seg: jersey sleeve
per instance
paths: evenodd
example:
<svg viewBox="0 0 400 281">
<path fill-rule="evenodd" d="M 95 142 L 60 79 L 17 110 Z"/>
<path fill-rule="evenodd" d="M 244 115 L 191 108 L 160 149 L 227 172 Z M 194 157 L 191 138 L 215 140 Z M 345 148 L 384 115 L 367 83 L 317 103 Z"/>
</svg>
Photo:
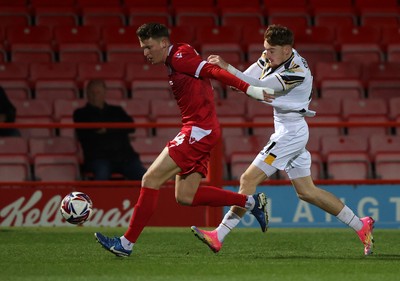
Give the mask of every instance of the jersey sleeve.
<svg viewBox="0 0 400 281">
<path fill-rule="evenodd" d="M 263 87 L 267 87 L 271 88 L 275 90 L 275 92 L 280 92 L 288 90 L 293 88 L 300 84 L 304 81 L 305 77 L 305 73 L 303 69 L 298 65 L 294 64 L 289 68 L 282 71 L 278 73 L 274 73 L 265 77 L 261 77 L 260 80 L 239 71 L 236 74 L 237 77 L 253 86 Z"/>
<path fill-rule="evenodd" d="M 171 64 L 175 71 L 199 78 L 201 69 L 206 62 L 201 58 L 194 48 L 189 45 L 181 45 L 176 51 L 173 55 L 171 60 Z"/>
</svg>

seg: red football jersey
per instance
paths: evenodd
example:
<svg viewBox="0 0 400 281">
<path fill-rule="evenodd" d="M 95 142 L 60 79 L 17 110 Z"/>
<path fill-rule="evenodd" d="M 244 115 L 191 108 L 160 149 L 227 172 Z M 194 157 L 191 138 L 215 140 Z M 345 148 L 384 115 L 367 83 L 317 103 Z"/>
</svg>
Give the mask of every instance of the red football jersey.
<svg viewBox="0 0 400 281">
<path fill-rule="evenodd" d="M 165 63 L 169 70 L 169 82 L 174 96 L 180 109 L 183 125 L 194 125 L 204 129 L 212 129 L 220 126 L 217 117 L 214 102 L 214 92 L 209 78 L 200 77 L 201 70 L 206 63 L 192 46 L 185 44 L 174 44 L 171 49 Z"/>
</svg>

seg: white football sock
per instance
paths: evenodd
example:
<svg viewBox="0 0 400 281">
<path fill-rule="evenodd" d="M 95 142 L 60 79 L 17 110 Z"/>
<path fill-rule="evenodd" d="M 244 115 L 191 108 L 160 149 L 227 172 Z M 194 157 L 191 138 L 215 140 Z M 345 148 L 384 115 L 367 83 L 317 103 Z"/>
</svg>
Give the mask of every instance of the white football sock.
<svg viewBox="0 0 400 281">
<path fill-rule="evenodd" d="M 121 244 L 125 250 L 132 250 L 134 243 L 133 243 L 128 240 L 123 236 L 120 237 L 121 243 Z"/>
<path fill-rule="evenodd" d="M 359 217 L 355 215 L 353 211 L 348 207 L 345 205 L 338 215 L 336 216 L 338 220 L 339 220 L 344 223 L 353 228 L 356 232 L 362 229 L 363 225 L 363 224 Z"/>
<path fill-rule="evenodd" d="M 255 198 L 254 200 L 253 196 L 249 195 L 248 197 L 247 195 L 247 199 L 245 204 L 245 208 L 248 210 L 252 210 L 254 208 L 255 204 Z"/>
<path fill-rule="evenodd" d="M 236 225 L 240 222 L 241 218 L 236 214 L 230 210 L 229 210 L 218 227 L 216 229 L 219 241 L 222 242 L 225 238 Z"/>
</svg>

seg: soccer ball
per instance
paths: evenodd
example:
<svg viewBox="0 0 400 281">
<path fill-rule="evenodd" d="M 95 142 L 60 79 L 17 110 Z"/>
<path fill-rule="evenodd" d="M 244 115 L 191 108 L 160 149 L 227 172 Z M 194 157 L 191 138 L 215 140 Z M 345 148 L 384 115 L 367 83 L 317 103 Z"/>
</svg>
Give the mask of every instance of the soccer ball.
<svg viewBox="0 0 400 281">
<path fill-rule="evenodd" d="M 67 222 L 74 224 L 82 224 L 90 218 L 93 212 L 93 206 L 92 201 L 88 195 L 82 192 L 72 192 L 65 196 L 61 202 L 60 208 L 60 212 Z"/>
</svg>

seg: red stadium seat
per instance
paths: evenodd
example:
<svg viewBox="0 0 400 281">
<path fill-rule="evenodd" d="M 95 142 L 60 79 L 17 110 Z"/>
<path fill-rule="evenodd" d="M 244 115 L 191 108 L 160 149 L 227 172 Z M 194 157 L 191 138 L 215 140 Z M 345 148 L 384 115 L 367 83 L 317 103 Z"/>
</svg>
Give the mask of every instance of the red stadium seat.
<svg viewBox="0 0 400 281">
<path fill-rule="evenodd" d="M 122 81 L 124 80 L 125 70 L 124 66 L 119 63 L 114 63 L 109 62 L 105 63 L 78 63 L 78 81 L 82 83 L 87 80 L 94 79 L 117 80 Z"/>
<path fill-rule="evenodd" d="M 400 27 L 385 27 L 381 28 L 381 36 L 382 34 L 381 40 L 381 44 L 383 49 L 387 51 L 388 45 L 391 44 L 400 44 Z M 390 60 L 387 61 L 390 62 Z"/>
<path fill-rule="evenodd" d="M 40 155 L 76 155 L 79 149 L 77 141 L 75 138 L 66 137 L 62 137 L 56 136 L 58 137 L 38 138 L 31 138 L 28 140 L 29 144 L 29 153 L 32 159 Z"/>
<path fill-rule="evenodd" d="M 335 31 L 339 28 L 352 28 L 357 26 L 357 15 L 355 11 L 354 11 L 352 7 L 342 6 L 344 7 L 336 6 L 338 7 L 332 6 L 334 7 L 316 7 L 313 9 L 314 21 L 315 26 L 323 27 L 327 27 L 333 31 Z M 318 1 L 321 2 L 329 2 L 327 1 Z"/>
<path fill-rule="evenodd" d="M 8 97 L 12 100 L 28 100 L 32 98 L 32 94 L 31 87 L 27 81 L 25 80 L 1 80 L 0 82 L 0 86 L 4 89 L 7 94 Z"/>
<path fill-rule="evenodd" d="M 315 66 L 315 81 L 317 88 L 320 88 L 321 82 L 324 80 L 341 80 L 350 79 L 352 80 L 357 79 L 362 80 L 362 64 L 355 62 L 337 62 L 333 63 L 325 62 L 318 62 Z"/>
<path fill-rule="evenodd" d="M 180 117 L 180 111 L 178 106 L 174 100 L 151 100 L 150 104 L 150 108 L 151 116 L 152 120 L 155 120 L 161 117 Z"/>
<path fill-rule="evenodd" d="M 368 138 L 369 144 L 369 150 L 370 156 L 373 160 L 380 153 L 385 154 L 396 153 L 400 153 L 400 136 L 391 136 L 379 134 L 380 135 L 372 135 Z"/>
<path fill-rule="evenodd" d="M 120 0 L 75 0 L 78 7 L 83 7 L 81 8 L 88 7 L 99 7 L 97 6 L 104 7 L 119 7 L 120 5 Z"/>
<path fill-rule="evenodd" d="M 194 1 L 181 0 L 170 0 L 171 7 L 174 11 L 175 10 L 182 7 L 187 8 L 213 8 L 215 5 L 215 0 Z M 162 6 L 167 6 L 166 4 Z M 130 1 L 134 1 L 136 0 L 132 0 Z M 165 0 L 163 1 L 167 2 Z M 159 1 L 161 0 L 157 0 Z"/>
<path fill-rule="evenodd" d="M 214 8 L 195 8 L 197 9 L 189 8 L 180 8 L 175 10 L 175 22 L 176 26 L 194 26 L 195 28 L 200 27 L 214 27 L 218 25 L 218 15 Z M 187 42 L 190 43 L 192 42 Z"/>
<path fill-rule="evenodd" d="M 378 98 L 386 100 L 390 106 L 390 100 L 393 98 L 399 97 L 400 95 L 400 83 L 399 79 L 394 79 L 392 80 L 382 80 L 384 81 L 377 80 L 373 80 L 369 81 L 367 85 L 368 93 L 368 97 L 371 98 Z"/>
<path fill-rule="evenodd" d="M 241 41 L 241 32 L 240 28 L 233 26 L 220 26 L 218 27 L 200 27 L 196 29 L 196 34 L 197 42 L 201 44 L 206 44 L 225 43 L 223 44 L 231 43 L 236 44 Z"/>
<path fill-rule="evenodd" d="M 295 48 L 303 58 L 307 59 L 307 63 L 310 67 L 312 71 L 318 62 L 328 62 L 333 63 L 337 61 L 337 54 L 335 48 L 330 44 L 317 44 L 309 43 L 311 44 L 301 43 L 296 43 Z"/>
<path fill-rule="evenodd" d="M 390 118 L 394 120 L 399 118 L 400 116 L 400 97 L 393 97 L 395 98 L 391 98 L 389 102 L 389 109 L 390 107 L 389 114 Z"/>
<path fill-rule="evenodd" d="M 66 0 L 62 1 L 46 0 L 31 0 L 29 1 L 31 5 L 31 6 L 35 8 L 38 7 L 72 7 L 75 5 L 76 1 L 77 0 Z"/>
<path fill-rule="evenodd" d="M 337 0 L 334 2 L 329 1 L 313 0 L 308 0 L 308 4 L 312 10 L 319 8 L 326 8 L 328 9 L 341 7 L 339 8 L 351 8 L 353 5 L 353 1 L 351 0 Z"/>
<path fill-rule="evenodd" d="M 22 155 L 0 155 L 0 181 L 5 182 L 19 182 L 29 180 L 33 179 L 32 178 L 30 170 L 30 165 L 29 160 L 26 156 Z"/>
<path fill-rule="evenodd" d="M 172 19 L 170 14 L 166 7 L 156 7 L 153 6 L 144 8 L 130 7 L 127 12 L 128 22 L 129 26 L 139 26 L 145 23 L 150 22 L 156 22 L 161 23 L 167 26 L 172 26 Z"/>
<path fill-rule="evenodd" d="M 40 80 L 35 83 L 35 99 L 43 99 L 53 101 L 60 99 L 68 99 L 73 100 L 79 98 L 79 88 L 77 84 L 74 80 Z"/>
<path fill-rule="evenodd" d="M 396 8 L 398 5 L 396 0 L 382 0 L 378 2 L 373 0 L 355 0 L 354 3 L 355 7 L 359 8 L 357 9 L 368 8 Z"/>
<path fill-rule="evenodd" d="M 200 46 L 202 58 L 206 59 L 209 55 L 214 54 L 218 54 L 231 64 L 235 66 L 240 63 L 244 62 L 244 53 L 243 53 L 241 45 L 238 43 L 213 43 L 209 44 L 203 44 Z"/>
<path fill-rule="evenodd" d="M 348 135 L 354 135 L 367 137 L 373 135 L 385 135 L 390 133 L 390 128 L 388 128 L 380 126 L 371 126 L 375 123 L 382 123 L 387 122 L 390 120 L 385 116 L 355 116 L 353 117 L 349 117 L 347 121 L 350 122 L 358 122 L 363 123 L 366 125 L 362 127 L 351 127 L 347 128 L 347 131 Z"/>
<path fill-rule="evenodd" d="M 344 152 L 349 153 L 358 152 L 367 153 L 368 149 L 368 139 L 364 136 L 322 136 L 321 141 L 321 155 L 325 160 L 329 153 L 339 152 L 342 153 Z"/>
<path fill-rule="evenodd" d="M 329 99 L 337 99 L 341 100 L 346 99 L 359 99 L 365 97 L 365 93 L 364 86 L 361 80 L 355 79 L 357 80 L 351 80 L 345 79 L 347 80 L 323 80 L 320 85 L 320 95 L 322 99 L 328 98 Z"/>
<path fill-rule="evenodd" d="M 26 156 L 28 153 L 28 144 L 27 139 L 20 137 L 0 137 L 0 155 L 22 155 Z"/>
<path fill-rule="evenodd" d="M 29 79 L 33 84 L 40 80 L 63 80 L 72 81 L 76 79 L 78 75 L 77 65 L 75 63 L 61 62 L 55 63 L 34 63 L 30 64 L 29 69 L 30 74 Z"/>
<path fill-rule="evenodd" d="M 325 127 L 327 126 L 317 127 L 318 126 L 313 127 L 313 124 L 326 123 L 335 123 L 342 122 L 342 119 L 338 116 L 329 116 L 323 115 L 323 112 L 317 110 L 317 116 L 313 118 L 308 118 L 307 121 L 309 125 L 309 132 L 310 138 L 320 139 L 324 136 L 339 136 L 344 134 L 343 129 L 339 127 Z M 321 116 L 318 115 L 321 113 Z"/>
<path fill-rule="evenodd" d="M 121 7 L 118 6 L 114 7 L 106 7 L 102 6 L 98 7 L 90 6 L 92 7 L 87 7 L 83 8 L 81 12 L 82 20 L 84 26 L 95 26 L 99 27 L 106 26 L 124 26 L 126 23 L 125 15 Z"/>
<path fill-rule="evenodd" d="M 347 27 L 342 27 L 338 28 L 337 33 L 336 39 L 339 46 L 345 44 L 381 44 L 381 34 L 380 29 L 374 26 L 360 26 L 351 28 Z"/>
<path fill-rule="evenodd" d="M 53 116 L 55 121 L 60 121 L 62 117 L 63 118 L 72 118 L 73 114 L 73 113 L 76 109 L 84 106 L 87 102 L 86 100 L 80 99 L 69 100 L 63 99 L 58 99 L 54 101 L 54 112 Z"/>
<path fill-rule="evenodd" d="M 390 62 L 396 62 L 396 63 L 400 62 L 400 43 L 395 43 L 393 44 L 388 44 L 387 47 L 387 61 Z"/>
<path fill-rule="evenodd" d="M 255 117 L 267 117 L 272 118 L 273 112 L 273 107 L 261 102 L 251 99 L 247 98 L 246 103 L 246 119 L 253 122 Z M 242 93 L 235 93 L 238 95 L 245 95 Z M 271 118 L 271 123 L 272 121 L 272 119 Z"/>
<path fill-rule="evenodd" d="M 134 148 L 140 155 L 141 160 L 143 164 L 147 167 L 149 167 L 160 153 L 166 145 L 167 143 L 170 139 L 166 137 L 141 137 L 139 138 L 132 138 L 131 140 L 131 144 Z"/>
<path fill-rule="evenodd" d="M 0 65 L 0 81 L 7 80 L 24 80 L 28 79 L 29 72 L 29 68 L 27 63 L 3 63 L 1 64 Z"/>
<path fill-rule="evenodd" d="M 127 83 L 130 83 L 135 80 L 138 81 L 140 80 L 167 81 L 168 74 L 165 65 L 151 65 L 148 63 L 141 64 L 139 63 L 128 63 L 126 66 L 126 72 L 125 79 Z"/>
<path fill-rule="evenodd" d="M 376 176 L 378 179 L 389 180 L 398 180 L 399 178 L 400 164 L 400 152 L 393 152 L 389 153 L 378 153 L 375 158 L 374 160 L 375 164 Z"/>
<path fill-rule="evenodd" d="M 367 179 L 372 177 L 371 165 L 369 157 L 366 153 L 348 152 L 344 153 L 332 153 L 328 155 L 327 160 L 327 169 L 329 179 L 342 180 L 358 180 Z"/>
<path fill-rule="evenodd" d="M 220 9 L 234 8 L 235 9 L 248 9 L 246 8 L 255 9 L 259 9 L 261 8 L 260 1 L 258 0 L 250 0 L 246 1 L 238 0 L 216 0 L 216 6 Z"/>
<path fill-rule="evenodd" d="M 90 26 L 58 26 L 54 28 L 54 39 L 56 44 L 71 43 L 75 43 L 82 44 L 86 43 L 93 44 L 99 44 L 101 37 L 100 30 L 98 27 Z"/>
<path fill-rule="evenodd" d="M 115 44 L 134 44 L 139 45 L 137 35 L 136 37 L 136 32 L 137 28 L 132 26 L 119 27 L 115 26 L 106 26 L 101 29 L 101 39 L 104 45 Z"/>
<path fill-rule="evenodd" d="M 391 8 L 382 9 L 378 8 L 365 8 L 360 10 L 360 17 L 361 25 L 366 26 L 373 26 L 382 28 L 383 27 L 398 27 L 400 23 L 399 20 L 398 15 L 395 9 Z"/>
<path fill-rule="evenodd" d="M 245 118 L 242 116 L 230 116 L 222 115 L 224 116 L 219 116 L 218 119 L 220 123 L 222 126 L 222 133 L 223 137 L 228 136 L 243 136 L 248 135 L 248 128 L 234 127 L 224 127 L 224 124 L 233 123 L 242 123 L 246 122 Z"/>
<path fill-rule="evenodd" d="M 48 44 L 52 43 L 52 38 L 53 40 L 51 29 L 45 26 L 31 26 L 27 27 L 19 26 L 14 26 L 6 28 L 6 39 L 9 44 Z"/>
<path fill-rule="evenodd" d="M 245 116 L 246 110 L 246 104 L 239 100 L 239 101 L 233 99 L 231 100 L 227 100 L 219 99 L 221 100 L 217 100 L 215 104 L 216 110 L 218 116 L 223 116 L 227 117 L 228 116 L 234 116 L 241 117 Z"/>
<path fill-rule="evenodd" d="M 258 154 L 256 153 L 250 152 L 244 153 L 246 152 L 242 153 L 234 153 L 231 158 L 230 165 L 230 179 L 235 180 L 239 180 L 241 175 L 242 175 L 252 162 L 256 156 Z"/>
<path fill-rule="evenodd" d="M 174 125 L 174 127 L 159 127 L 155 128 L 155 136 L 160 137 L 164 137 L 169 139 L 173 139 L 179 132 L 182 125 L 181 118 L 178 116 L 171 117 L 165 116 L 161 116 L 163 117 L 159 117 L 154 120 L 157 124 L 164 123 Z"/>
<path fill-rule="evenodd" d="M 379 43 L 367 43 L 363 44 L 341 44 L 341 60 L 345 62 L 357 62 L 361 64 L 366 65 L 373 63 L 377 64 L 384 61 L 384 54 L 380 47 Z"/>
<path fill-rule="evenodd" d="M 231 163 L 234 154 L 253 153 L 254 158 L 262 148 L 263 143 L 262 145 L 256 136 L 225 136 L 224 139 L 224 150 L 225 160 L 227 163 Z"/>
<path fill-rule="evenodd" d="M 285 14 L 281 14 L 278 12 L 273 12 L 273 13 L 267 16 L 268 22 L 268 24 L 279 24 L 285 26 L 289 28 L 296 34 L 296 30 L 302 30 L 307 29 L 310 25 L 311 27 L 311 21 L 308 14 L 294 14 L 292 15 L 284 13 Z"/>
<path fill-rule="evenodd" d="M 45 100 L 14 100 L 13 103 L 17 110 L 17 114 L 16 123 L 23 123 L 27 124 L 36 123 L 53 123 L 53 117 L 52 119 L 53 111 L 52 102 Z M 20 130 L 23 137 L 46 137 L 54 135 L 54 130 L 50 128 L 21 128 Z"/>
<path fill-rule="evenodd" d="M 37 26 L 44 26 L 48 27 L 52 29 L 56 26 L 76 26 L 79 24 L 78 11 L 72 6 L 56 6 L 53 5 L 49 6 L 41 6 L 35 8 L 35 22 Z M 51 1 L 55 4 L 57 2 Z"/>
<path fill-rule="evenodd" d="M 22 26 L 26 27 L 30 25 L 31 23 L 31 17 L 29 9 L 25 6 L 4 6 L 6 7 L 1 7 L 0 12 L 0 26 L 3 27 L 7 27 Z"/>
<path fill-rule="evenodd" d="M 124 0 L 123 2 L 126 7 L 167 7 L 169 3 L 168 4 L 169 0 L 153 0 L 150 5 L 149 0 Z"/>
<path fill-rule="evenodd" d="M 108 44 L 105 46 L 106 54 L 106 58 L 107 62 L 132 63 L 137 63 L 135 64 L 145 63 L 146 59 L 144 55 L 143 50 L 137 42 L 130 44 Z"/>
<path fill-rule="evenodd" d="M 378 64 L 372 63 L 363 67 L 363 79 L 366 83 L 374 81 L 380 81 L 383 87 L 384 87 L 386 83 L 382 83 L 383 82 L 396 80 L 400 80 L 400 64 L 392 62 L 386 62 Z"/>
<path fill-rule="evenodd" d="M 190 44 L 194 43 L 195 39 L 195 29 L 193 26 L 189 26 L 185 25 L 187 26 L 174 26 L 170 27 L 170 37 L 172 42 L 175 43 L 186 43 Z"/>
<path fill-rule="evenodd" d="M 265 26 L 265 20 L 263 15 L 259 8 L 255 9 L 251 9 L 245 8 L 246 9 L 236 8 L 237 9 L 231 8 L 227 8 L 222 10 L 221 11 L 221 25 L 230 26 L 238 26 L 242 27 L 247 26 L 251 26 L 254 28 L 261 27 Z"/>
<path fill-rule="evenodd" d="M 267 126 L 260 127 L 258 126 L 254 126 L 251 131 L 252 135 L 259 136 L 263 136 L 266 138 L 270 137 L 274 132 L 274 127 L 272 126 L 267 127 Z M 271 116 L 258 116 L 256 115 L 252 120 L 252 121 L 255 125 L 258 123 L 273 123 L 273 119 L 272 114 L 271 112 Z"/>
<path fill-rule="evenodd" d="M 32 44 L 26 43 L 28 44 L 15 44 L 11 45 L 11 51 L 10 49 L 11 59 L 12 62 L 32 63 L 45 62 L 43 63 L 55 61 L 55 55 L 52 48 L 51 44 Z"/>
<path fill-rule="evenodd" d="M 342 115 L 344 119 L 348 119 L 348 118 L 357 116 L 361 117 L 368 116 L 386 116 L 388 112 L 388 109 L 386 101 L 382 99 L 374 99 L 371 98 L 367 99 L 347 99 L 343 100 Z"/>
<path fill-rule="evenodd" d="M 98 44 L 88 43 L 60 43 L 58 47 L 59 57 L 60 62 L 83 63 L 83 62 L 92 63 L 99 63 L 103 61 L 103 58 L 101 50 Z"/>
<path fill-rule="evenodd" d="M 35 180 L 40 181 L 73 181 L 81 179 L 80 172 L 79 160 L 78 156 L 74 155 L 42 155 L 34 157 L 34 164 L 33 162 Z"/>
<path fill-rule="evenodd" d="M 173 100 L 173 96 L 168 81 L 143 81 L 132 81 L 131 83 L 132 99 L 147 99 L 149 100 L 154 99 L 158 99 Z"/>
</svg>

